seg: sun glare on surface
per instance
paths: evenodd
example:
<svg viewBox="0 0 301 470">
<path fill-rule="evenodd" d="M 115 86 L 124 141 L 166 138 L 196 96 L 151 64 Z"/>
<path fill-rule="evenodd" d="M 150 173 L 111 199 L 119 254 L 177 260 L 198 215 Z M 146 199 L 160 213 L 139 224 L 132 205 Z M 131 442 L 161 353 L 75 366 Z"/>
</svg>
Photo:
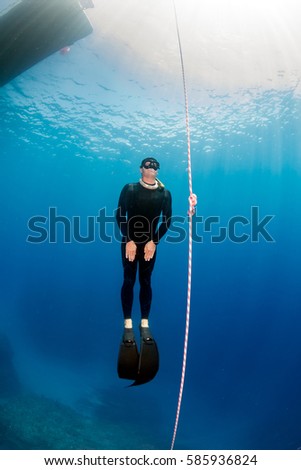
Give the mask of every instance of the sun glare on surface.
<svg viewBox="0 0 301 470">
<path fill-rule="evenodd" d="M 227 89 L 242 87 L 284 88 L 288 86 L 297 88 L 301 70 L 301 57 L 299 51 L 301 40 L 299 21 L 301 10 L 301 3 L 296 0 L 175 0 L 186 67 L 192 82 Z M 95 2 L 95 9 L 87 12 L 95 27 L 94 39 L 100 46 L 105 43 L 109 47 L 113 47 L 120 52 L 121 60 L 126 61 L 127 57 L 138 64 L 136 73 L 142 73 L 150 67 L 163 71 L 171 76 L 178 70 L 178 55 L 174 13 L 172 0 L 130 0 L 125 3 L 121 0 L 111 0 L 106 2 Z"/>
</svg>

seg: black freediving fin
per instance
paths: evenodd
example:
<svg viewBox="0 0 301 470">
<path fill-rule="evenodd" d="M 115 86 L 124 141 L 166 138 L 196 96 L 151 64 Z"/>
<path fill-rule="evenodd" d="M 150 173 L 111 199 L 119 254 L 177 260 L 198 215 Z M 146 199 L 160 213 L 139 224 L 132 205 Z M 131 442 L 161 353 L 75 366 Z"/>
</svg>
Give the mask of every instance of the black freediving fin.
<svg viewBox="0 0 301 470">
<path fill-rule="evenodd" d="M 7 13 L 0 15 L 0 86 L 4 85 L 23 72 L 53 53 L 73 44 L 76 41 L 83 38 L 92 32 L 93 29 L 78 0 L 23 0 L 10 9 Z"/>
<path fill-rule="evenodd" d="M 119 350 L 117 370 L 119 378 L 131 380 L 136 380 L 139 363 L 139 355 L 136 342 L 134 336 L 129 339 L 126 338 L 124 333 Z"/>
<path fill-rule="evenodd" d="M 149 328 L 140 328 L 141 336 L 141 346 L 139 358 L 138 370 L 135 381 L 132 385 L 134 386 L 144 384 L 152 380 L 156 375 L 159 369 L 159 353 L 158 348 L 156 342 L 150 332 Z"/>
</svg>

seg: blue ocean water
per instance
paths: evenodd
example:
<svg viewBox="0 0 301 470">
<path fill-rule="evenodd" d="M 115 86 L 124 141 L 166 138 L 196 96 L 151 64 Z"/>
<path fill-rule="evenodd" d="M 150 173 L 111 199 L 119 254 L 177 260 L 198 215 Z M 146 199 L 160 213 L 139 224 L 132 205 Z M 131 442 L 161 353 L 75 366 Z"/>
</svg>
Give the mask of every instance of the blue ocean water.
<svg viewBox="0 0 301 470">
<path fill-rule="evenodd" d="M 116 364 L 122 329 L 122 316 L 119 296 L 122 278 L 119 242 L 114 235 L 113 217 L 120 191 L 124 184 L 138 180 L 140 159 L 153 154 L 161 163 L 160 178 L 173 195 L 173 214 L 184 219 L 187 211 L 187 159 L 183 95 L 180 66 L 171 72 L 157 63 L 139 64 L 140 57 L 129 47 L 129 53 L 108 35 L 113 22 L 106 25 L 106 34 L 98 31 L 73 46 L 68 54 L 54 54 L 1 89 L 1 250 L 0 333 L 6 335 L 13 351 L 13 365 L 26 398 L 24 402 L 13 393 L 1 399 L 3 420 L 14 419 L 12 409 L 20 410 L 26 404 L 32 422 L 30 432 L 15 424 L 15 434 L 1 444 L 0 448 L 37 448 L 35 428 L 54 403 L 69 407 L 83 420 L 90 418 L 103 437 L 98 448 L 119 449 L 168 449 L 171 441 L 179 389 L 185 322 L 187 274 L 187 236 L 176 243 L 173 237 L 160 243 L 153 279 L 154 296 L 150 321 L 160 349 L 160 371 L 154 382 L 131 389 L 117 377 Z M 189 93 L 194 193 L 198 194 L 197 225 L 198 240 L 193 243 L 193 256 L 191 322 L 186 380 L 176 449 L 296 449 L 301 446 L 300 418 L 301 357 L 300 336 L 300 196 L 301 104 L 298 77 L 280 86 L 277 80 L 285 74 L 282 69 L 270 84 L 226 83 L 223 90 L 200 82 L 188 74 L 194 69 L 188 61 L 186 69 Z M 44 217 L 42 225 L 48 229 L 50 208 L 56 208 L 56 214 L 69 219 L 80 216 L 80 233 L 83 238 L 88 234 L 87 217 L 96 217 L 104 207 L 109 218 L 106 227 L 108 240 L 101 240 L 97 231 L 93 242 L 64 241 L 64 225 L 58 223 L 55 242 L 30 243 L 27 237 L 33 234 L 28 225 L 33 216 Z M 58 419 L 50 422 L 44 438 L 57 433 L 71 443 L 70 430 Z M 256 227 L 265 216 L 273 216 L 266 227 L 271 240 L 256 232 Z M 249 223 L 237 223 L 234 235 L 229 230 L 229 222 L 238 216 Z M 139 310 L 137 290 L 133 318 L 138 326 Z M 220 217 L 208 231 L 204 231 L 206 219 Z M 226 239 L 217 241 L 223 227 L 228 227 Z M 76 435 L 73 445 L 89 445 Z M 252 207 L 259 208 L 258 218 L 252 218 Z M 175 35 L 173 56 L 178 57 Z M 181 224 L 187 234 L 187 222 Z M 50 400 L 41 405 L 42 397 Z"/>
</svg>

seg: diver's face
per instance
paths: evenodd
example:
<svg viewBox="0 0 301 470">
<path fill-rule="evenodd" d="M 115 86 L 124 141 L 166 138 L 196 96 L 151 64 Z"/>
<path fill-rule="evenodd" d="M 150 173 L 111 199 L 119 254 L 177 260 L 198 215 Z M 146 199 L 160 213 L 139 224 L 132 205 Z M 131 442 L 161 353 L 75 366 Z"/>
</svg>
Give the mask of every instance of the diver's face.
<svg viewBox="0 0 301 470">
<path fill-rule="evenodd" d="M 141 169 L 140 169 L 142 176 L 148 177 L 156 176 L 158 172 L 159 166 L 156 162 L 150 161 L 146 161 Z"/>
<path fill-rule="evenodd" d="M 148 179 L 148 178 L 152 179 L 157 177 L 158 171 L 152 168 L 145 169 L 144 167 L 140 169 L 142 176 L 142 178 Z"/>
</svg>

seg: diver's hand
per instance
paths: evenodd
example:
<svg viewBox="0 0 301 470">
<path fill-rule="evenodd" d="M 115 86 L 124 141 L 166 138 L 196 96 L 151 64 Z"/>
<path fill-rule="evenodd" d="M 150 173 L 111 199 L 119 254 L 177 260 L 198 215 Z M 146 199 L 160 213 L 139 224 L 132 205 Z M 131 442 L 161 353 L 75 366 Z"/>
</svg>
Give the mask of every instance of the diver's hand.
<svg viewBox="0 0 301 470">
<path fill-rule="evenodd" d="M 146 261 L 150 261 L 153 257 L 155 253 L 156 249 L 156 247 L 155 243 L 151 240 L 145 245 L 144 250 L 144 258 Z"/>
<path fill-rule="evenodd" d="M 193 193 L 191 193 L 188 199 L 189 203 L 189 205 L 188 216 L 192 216 L 194 215 L 196 211 L 197 199 L 197 195 Z"/>
<path fill-rule="evenodd" d="M 136 256 L 137 248 L 136 244 L 132 241 L 130 241 L 126 243 L 126 257 L 129 261 L 133 262 Z"/>
</svg>

